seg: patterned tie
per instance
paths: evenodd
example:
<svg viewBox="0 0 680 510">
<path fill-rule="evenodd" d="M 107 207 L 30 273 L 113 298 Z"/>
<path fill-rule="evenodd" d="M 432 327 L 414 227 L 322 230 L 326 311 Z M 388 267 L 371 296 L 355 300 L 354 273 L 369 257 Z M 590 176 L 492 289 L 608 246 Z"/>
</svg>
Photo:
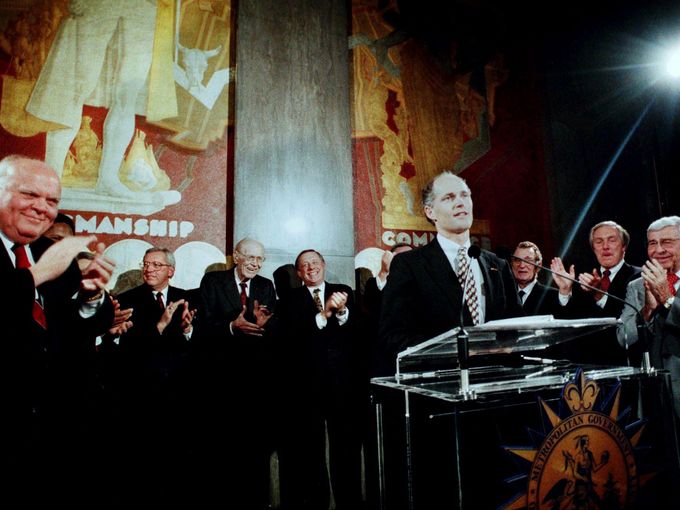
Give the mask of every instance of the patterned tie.
<svg viewBox="0 0 680 510">
<path fill-rule="evenodd" d="M 608 269 L 603 272 L 599 287 L 603 292 L 608 292 L 611 283 L 610 276 L 611 272 Z"/>
<path fill-rule="evenodd" d="M 519 290 L 518 293 L 520 299 L 522 303 L 523 305 L 524 303 L 524 297 L 526 294 L 527 293 L 523 290 Z"/>
<path fill-rule="evenodd" d="M 473 324 L 477 325 L 480 323 L 479 308 L 476 289 L 476 283 L 474 278 L 474 274 L 470 270 L 469 260 L 467 256 L 467 252 L 465 248 L 461 247 L 458 252 L 457 260 L 458 262 L 458 279 L 461 286 L 465 291 L 465 299 L 469 310 L 473 320 Z"/>
<path fill-rule="evenodd" d="M 159 292 L 156 293 L 156 300 L 159 308 L 161 312 L 163 312 L 165 308 L 165 307 L 163 299 L 163 293 L 159 291 Z"/>
<path fill-rule="evenodd" d="M 673 273 L 667 273 L 667 279 L 669 287 L 669 290 L 672 296 L 676 296 L 676 290 L 675 285 L 680 279 L 677 274 Z"/>
<path fill-rule="evenodd" d="M 29 268 L 31 267 L 24 245 L 15 244 L 13 248 L 16 259 L 16 269 L 22 269 Z M 47 323 L 44 311 L 39 301 L 34 299 L 32 314 L 33 318 L 42 328 L 47 329 Z"/>
<path fill-rule="evenodd" d="M 320 298 L 320 289 L 318 288 L 313 291 L 313 295 L 314 301 L 318 311 L 321 312 L 324 310 L 323 305 Z"/>
<path fill-rule="evenodd" d="M 241 286 L 240 298 L 242 306 L 247 306 L 247 293 L 246 291 L 247 287 L 247 283 L 245 283 L 249 280 L 242 280 L 239 284 L 240 288 Z"/>
</svg>

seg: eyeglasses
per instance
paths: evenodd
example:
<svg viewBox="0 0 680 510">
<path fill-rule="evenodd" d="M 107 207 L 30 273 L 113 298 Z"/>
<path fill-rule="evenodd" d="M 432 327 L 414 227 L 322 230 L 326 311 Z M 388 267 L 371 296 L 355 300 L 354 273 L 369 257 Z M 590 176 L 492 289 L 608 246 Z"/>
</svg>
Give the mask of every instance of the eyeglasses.
<svg viewBox="0 0 680 510">
<path fill-rule="evenodd" d="M 529 259 L 513 258 L 511 262 L 515 265 L 519 265 L 523 263 L 531 265 L 535 265 L 540 263 L 537 259 Z"/>
<path fill-rule="evenodd" d="M 652 240 L 648 241 L 647 246 L 650 248 L 656 248 L 660 245 L 662 248 L 667 249 L 672 247 L 680 238 L 665 238 L 658 240 Z"/>
<path fill-rule="evenodd" d="M 172 265 L 158 262 L 145 262 L 147 261 L 140 263 L 140 268 L 145 269 L 159 270 L 160 268 L 165 267 L 169 267 Z"/>
<path fill-rule="evenodd" d="M 265 260 L 265 257 L 244 254 L 238 251 L 236 251 L 237 254 L 244 259 L 249 263 L 255 263 L 259 265 L 262 265 Z"/>
</svg>

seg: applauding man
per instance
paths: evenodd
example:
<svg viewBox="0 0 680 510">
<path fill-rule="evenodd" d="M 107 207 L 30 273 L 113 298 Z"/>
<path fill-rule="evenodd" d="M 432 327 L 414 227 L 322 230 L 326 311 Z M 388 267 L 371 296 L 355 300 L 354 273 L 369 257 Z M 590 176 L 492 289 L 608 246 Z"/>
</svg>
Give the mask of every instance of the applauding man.
<svg viewBox="0 0 680 510">
<path fill-rule="evenodd" d="M 196 334 L 198 389 L 196 402 L 199 428 L 196 432 L 199 470 L 197 477 L 202 485 L 199 492 L 213 505 L 218 501 L 228 505 L 235 500 L 243 502 L 243 508 L 267 509 L 269 501 L 269 463 L 271 451 L 271 393 L 273 381 L 271 375 L 271 336 L 268 331 L 276 302 L 276 295 L 272 281 L 259 275 L 265 259 L 265 248 L 259 241 L 245 238 L 236 244 L 233 254 L 235 267 L 227 271 L 207 272 L 200 283 L 201 300 Z M 231 468 L 235 465 L 239 467 L 235 474 Z"/>
<path fill-rule="evenodd" d="M 6 488 L 21 490 L 23 483 L 40 484 L 58 476 L 44 463 L 57 460 L 49 455 L 57 452 L 56 444 L 47 441 L 47 432 L 51 429 L 50 410 L 59 411 L 52 404 L 51 389 L 55 386 L 51 370 L 54 356 L 70 338 L 74 331 L 100 334 L 113 321 L 113 308 L 103 291 L 111 276 L 114 265 L 103 257 L 104 245 L 100 243 L 94 247 L 94 256 L 82 274 L 75 261 L 76 255 L 94 243 L 95 237 L 71 237 L 55 243 L 43 236 L 55 219 L 61 195 L 61 184 L 54 170 L 41 161 L 18 156 L 9 156 L 0 161 L 0 267 L 4 289 L 0 301 L 7 320 L 2 333 L 3 354 L 0 369 L 0 399 L 3 403 L 5 432 L 0 460 L 4 468 Z"/>
</svg>

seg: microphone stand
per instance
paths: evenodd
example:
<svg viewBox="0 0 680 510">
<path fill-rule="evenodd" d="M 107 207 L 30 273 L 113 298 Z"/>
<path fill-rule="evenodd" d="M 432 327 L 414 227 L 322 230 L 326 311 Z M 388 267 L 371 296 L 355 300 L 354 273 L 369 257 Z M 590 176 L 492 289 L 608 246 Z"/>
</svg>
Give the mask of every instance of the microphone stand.
<svg viewBox="0 0 680 510">
<path fill-rule="evenodd" d="M 595 292 L 600 293 L 633 309 L 637 316 L 636 327 L 638 334 L 638 340 L 643 347 L 642 367 L 643 373 L 649 373 L 653 371 L 650 361 L 649 352 L 650 339 L 649 336 L 649 330 L 640 310 L 627 301 L 596 287 L 583 283 L 578 280 L 567 275 L 557 273 L 551 269 L 536 263 L 511 254 L 511 258 L 524 262 L 550 273 L 554 276 L 563 278 L 588 289 Z"/>
</svg>

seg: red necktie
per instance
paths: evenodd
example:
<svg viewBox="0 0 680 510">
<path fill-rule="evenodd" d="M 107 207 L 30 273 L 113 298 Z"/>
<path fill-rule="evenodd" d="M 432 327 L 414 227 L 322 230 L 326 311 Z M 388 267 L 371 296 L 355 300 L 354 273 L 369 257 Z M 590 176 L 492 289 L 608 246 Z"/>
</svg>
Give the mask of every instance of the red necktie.
<svg viewBox="0 0 680 510">
<path fill-rule="evenodd" d="M 667 279 L 669 287 L 669 290 L 672 296 L 676 296 L 676 292 L 675 285 L 680 279 L 677 274 L 673 273 L 667 273 Z"/>
<path fill-rule="evenodd" d="M 611 282 L 610 277 L 610 269 L 609 271 L 608 269 L 603 272 L 599 287 L 603 292 L 608 292 L 609 287 Z"/>
<path fill-rule="evenodd" d="M 246 293 L 247 285 L 247 280 L 244 280 L 239 283 L 241 290 L 240 297 L 242 306 L 247 306 L 247 291 Z"/>
<path fill-rule="evenodd" d="M 158 306 L 161 312 L 163 312 L 165 308 L 164 302 L 163 299 L 163 293 L 159 291 L 159 292 L 156 293 L 156 300 L 158 304 Z"/>
<path fill-rule="evenodd" d="M 15 244 L 13 249 L 16 259 L 16 269 L 22 269 L 29 268 L 31 267 L 24 245 Z M 47 323 L 44 311 L 39 301 L 34 299 L 32 314 L 33 318 L 42 328 L 47 329 Z"/>
</svg>

